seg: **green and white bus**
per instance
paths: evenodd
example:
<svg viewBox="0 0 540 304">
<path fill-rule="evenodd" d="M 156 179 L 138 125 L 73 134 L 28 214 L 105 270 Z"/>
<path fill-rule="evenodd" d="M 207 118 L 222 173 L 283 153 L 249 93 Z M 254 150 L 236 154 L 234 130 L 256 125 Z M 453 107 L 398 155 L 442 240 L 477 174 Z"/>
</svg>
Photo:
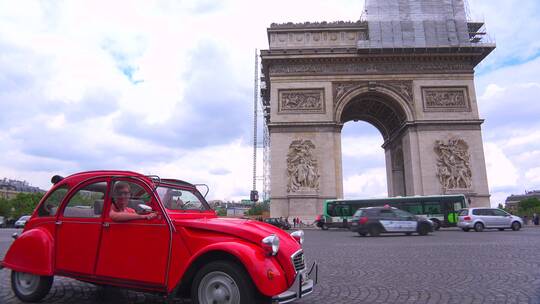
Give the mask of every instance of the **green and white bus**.
<svg viewBox="0 0 540 304">
<path fill-rule="evenodd" d="M 383 206 L 388 205 L 411 213 L 432 220 L 434 224 L 434 228 L 438 230 L 441 227 L 449 227 L 456 226 L 457 222 L 457 213 L 460 209 L 468 207 L 467 199 L 464 195 L 444 195 L 422 196 L 397 197 L 385 198 L 361 199 L 350 199 L 328 200 L 323 203 L 323 214 L 318 217 L 315 224 L 323 230 L 334 227 L 337 228 L 348 228 L 350 220 L 357 209 L 367 207 Z"/>
</svg>

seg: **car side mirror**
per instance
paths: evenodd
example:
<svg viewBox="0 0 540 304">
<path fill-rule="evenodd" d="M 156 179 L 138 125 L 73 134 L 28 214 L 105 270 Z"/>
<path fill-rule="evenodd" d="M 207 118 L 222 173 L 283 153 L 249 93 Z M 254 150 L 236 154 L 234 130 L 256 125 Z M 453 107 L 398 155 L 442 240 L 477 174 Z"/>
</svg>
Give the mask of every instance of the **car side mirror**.
<svg viewBox="0 0 540 304">
<path fill-rule="evenodd" d="M 149 206 L 145 204 L 139 204 L 138 206 L 140 210 L 139 214 L 140 213 L 143 214 L 147 214 L 153 212 L 153 209 Z"/>
</svg>

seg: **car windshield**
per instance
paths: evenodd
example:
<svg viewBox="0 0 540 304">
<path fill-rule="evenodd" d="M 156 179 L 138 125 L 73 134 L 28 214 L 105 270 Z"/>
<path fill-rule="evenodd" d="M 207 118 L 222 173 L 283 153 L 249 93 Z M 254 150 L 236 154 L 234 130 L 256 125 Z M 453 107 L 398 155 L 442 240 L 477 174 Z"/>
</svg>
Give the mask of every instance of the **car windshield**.
<svg viewBox="0 0 540 304">
<path fill-rule="evenodd" d="M 18 220 L 28 220 L 30 217 L 31 216 L 23 216 Z"/>
<path fill-rule="evenodd" d="M 209 210 L 210 208 L 201 196 L 194 192 L 190 190 L 180 189 L 175 188 L 166 186 L 159 186 L 157 189 L 157 193 L 159 196 L 161 201 L 165 207 L 169 210 L 193 210 L 202 211 Z"/>
</svg>

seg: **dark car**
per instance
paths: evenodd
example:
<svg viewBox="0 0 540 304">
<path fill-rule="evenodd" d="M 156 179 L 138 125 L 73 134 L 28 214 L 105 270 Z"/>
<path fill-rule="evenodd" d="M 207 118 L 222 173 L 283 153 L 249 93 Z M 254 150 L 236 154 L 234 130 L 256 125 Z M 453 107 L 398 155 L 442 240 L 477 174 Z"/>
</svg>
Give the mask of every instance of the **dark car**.
<svg viewBox="0 0 540 304">
<path fill-rule="evenodd" d="M 280 218 L 267 218 L 263 221 L 269 224 L 273 225 L 277 227 L 285 230 L 289 230 L 291 227 L 291 225 L 286 221 Z"/>
<path fill-rule="evenodd" d="M 386 206 L 384 207 L 373 207 L 361 208 L 356 211 L 351 221 L 351 230 L 362 236 L 369 234 L 372 236 L 377 236 L 383 233 L 404 233 L 409 236 L 413 233 L 417 233 L 420 235 L 426 235 L 430 232 L 433 232 L 433 222 L 425 218 L 417 217 L 412 214 L 393 207 Z"/>
</svg>

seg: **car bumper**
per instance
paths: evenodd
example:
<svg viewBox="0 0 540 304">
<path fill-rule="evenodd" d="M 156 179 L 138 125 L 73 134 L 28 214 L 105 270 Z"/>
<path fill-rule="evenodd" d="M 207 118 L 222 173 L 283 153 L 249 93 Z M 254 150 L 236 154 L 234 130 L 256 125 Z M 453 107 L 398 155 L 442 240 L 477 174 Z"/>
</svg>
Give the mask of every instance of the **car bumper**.
<svg viewBox="0 0 540 304">
<path fill-rule="evenodd" d="M 286 291 L 272 298 L 272 303 L 281 303 L 279 304 L 289 303 L 306 296 L 313 292 L 315 286 L 318 282 L 318 266 L 315 261 L 311 266 L 309 271 L 305 270 L 301 271 L 298 273 L 292 286 Z"/>
<path fill-rule="evenodd" d="M 350 230 L 353 232 L 367 233 L 367 230 L 365 225 L 361 225 L 355 222 L 352 222 L 350 226 Z"/>
<path fill-rule="evenodd" d="M 462 221 L 464 222 L 458 222 L 457 225 L 459 228 L 473 228 L 474 226 L 472 221 L 468 222 Z"/>
</svg>

